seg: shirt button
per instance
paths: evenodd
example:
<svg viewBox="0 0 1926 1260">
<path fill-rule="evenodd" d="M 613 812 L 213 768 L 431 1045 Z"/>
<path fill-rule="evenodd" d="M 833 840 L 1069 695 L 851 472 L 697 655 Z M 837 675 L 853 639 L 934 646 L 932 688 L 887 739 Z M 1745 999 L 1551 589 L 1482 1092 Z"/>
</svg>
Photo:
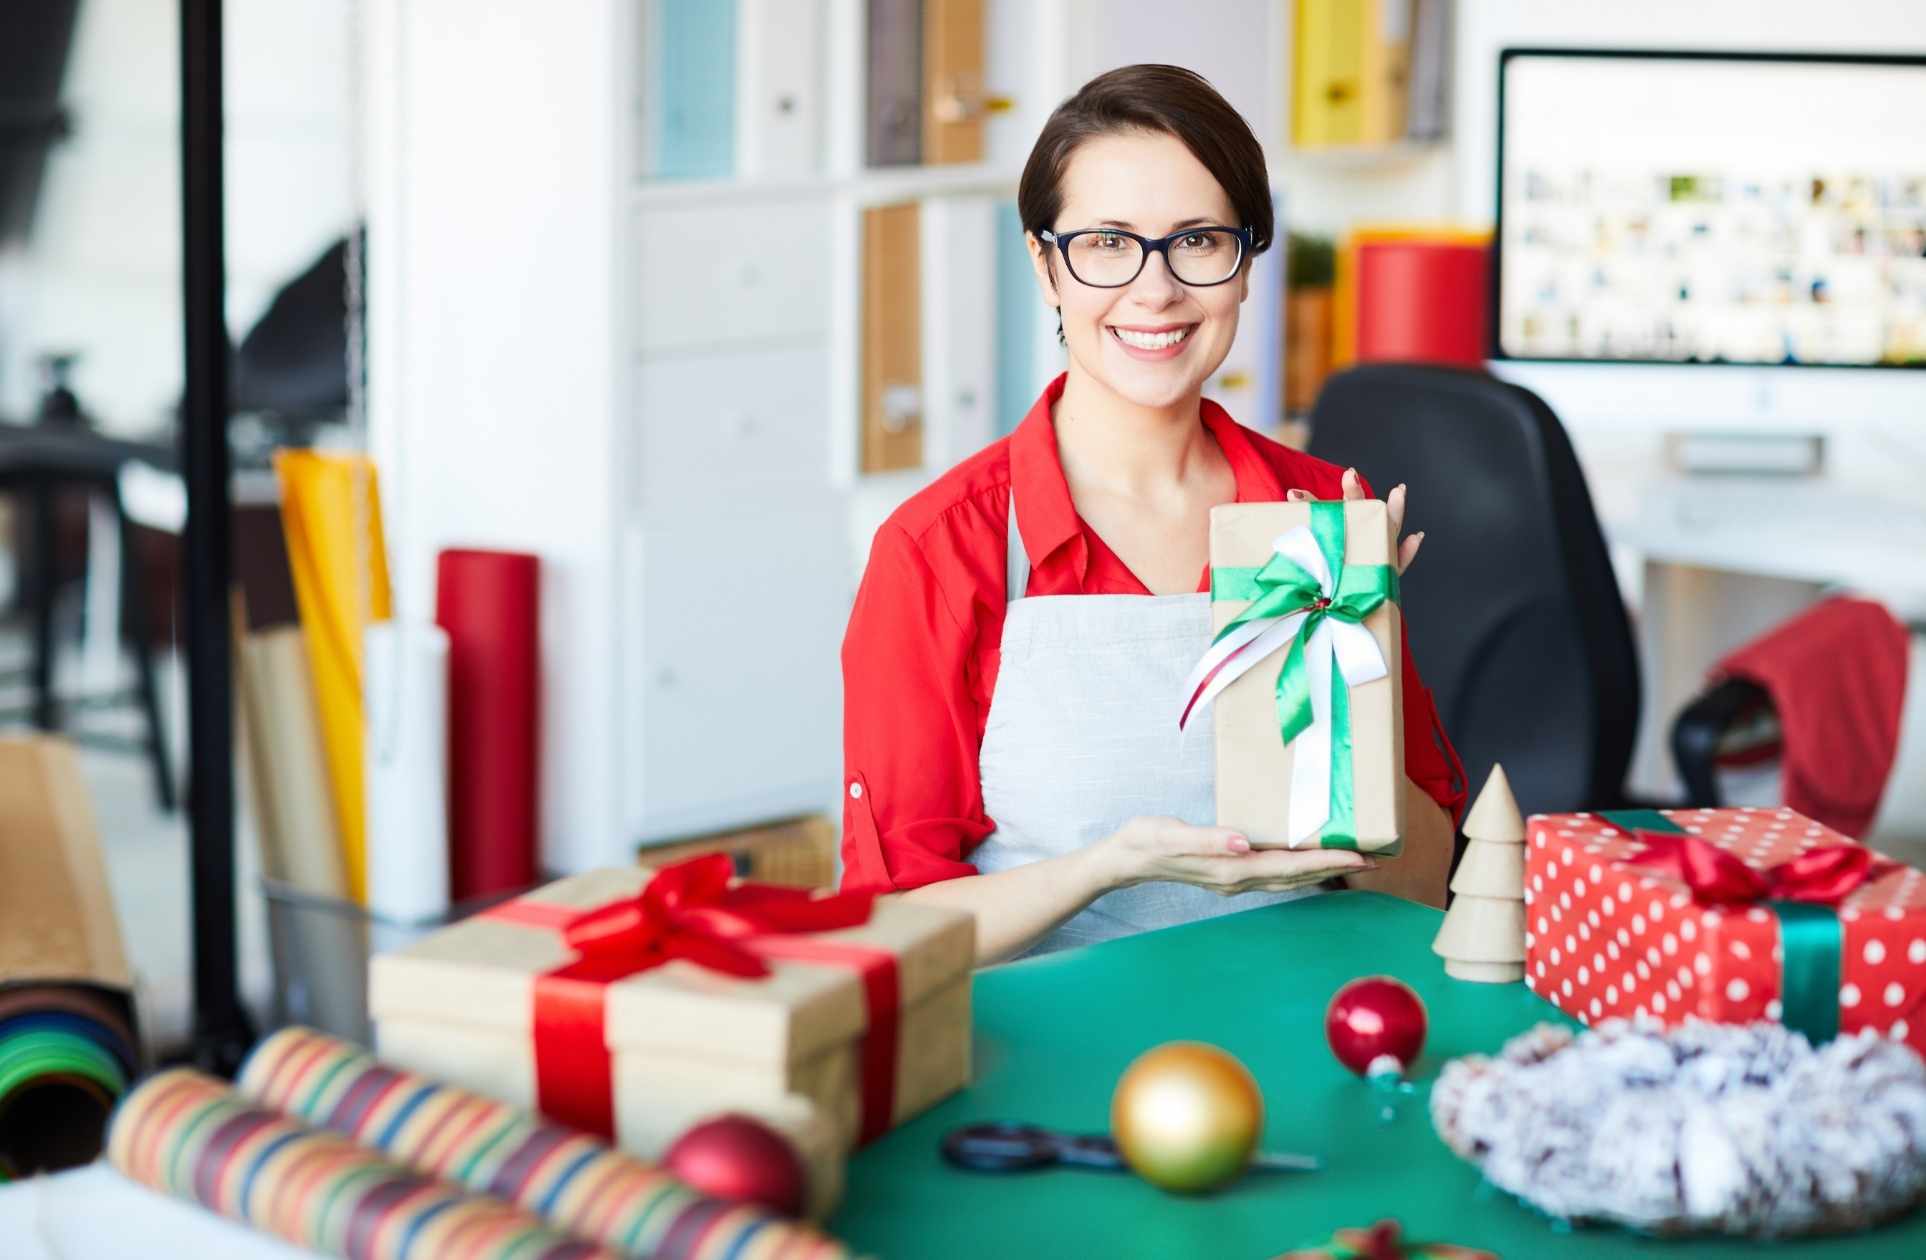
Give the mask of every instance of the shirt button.
<svg viewBox="0 0 1926 1260">
<path fill-rule="evenodd" d="M 849 787 L 849 794 L 852 799 L 860 799 L 863 794 L 863 788 L 861 782 L 852 782 Z"/>
</svg>

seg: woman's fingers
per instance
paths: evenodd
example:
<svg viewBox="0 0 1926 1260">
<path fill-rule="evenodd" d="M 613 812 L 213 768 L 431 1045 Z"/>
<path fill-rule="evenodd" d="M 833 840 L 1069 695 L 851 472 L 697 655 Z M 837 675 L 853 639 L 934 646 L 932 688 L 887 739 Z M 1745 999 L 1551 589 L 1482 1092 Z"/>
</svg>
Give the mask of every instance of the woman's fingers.
<svg viewBox="0 0 1926 1260">
<path fill-rule="evenodd" d="M 1153 826 L 1156 846 L 1163 852 L 1174 857 L 1213 857 L 1248 854 L 1252 848 L 1244 835 L 1232 828 L 1193 825 L 1173 817 L 1143 820 Z"/>
<path fill-rule="evenodd" d="M 1320 878 L 1333 874 L 1368 868 L 1376 864 L 1368 856 L 1352 850 L 1328 849 L 1289 850 L 1284 849 L 1255 850 L 1239 860 L 1238 864 L 1247 876 L 1266 877 L 1276 875 L 1313 874 Z"/>
<path fill-rule="evenodd" d="M 1422 531 L 1402 540 L 1399 550 L 1398 565 L 1400 574 L 1404 573 L 1414 561 L 1425 535 Z"/>
<path fill-rule="evenodd" d="M 1403 530 L 1408 496 L 1408 487 L 1401 482 L 1387 494 L 1385 500 L 1389 522 L 1393 536 L 1400 536 Z M 1346 468 L 1341 477 L 1341 493 L 1344 500 L 1360 500 L 1366 497 L 1362 480 L 1355 468 Z M 1398 570 L 1402 574 L 1414 560 L 1424 537 L 1421 532 L 1402 539 L 1398 551 Z M 1292 502 L 1311 502 L 1315 497 L 1306 490 L 1294 488 L 1286 490 L 1286 500 Z"/>
<path fill-rule="evenodd" d="M 1236 857 L 1216 857 L 1193 859 L 1197 864 L 1194 877 L 1186 880 L 1226 895 L 1254 891 L 1281 891 L 1318 883 L 1333 876 L 1374 869 L 1377 864 L 1367 857 L 1353 852 L 1337 850 L 1263 850 Z"/>
</svg>

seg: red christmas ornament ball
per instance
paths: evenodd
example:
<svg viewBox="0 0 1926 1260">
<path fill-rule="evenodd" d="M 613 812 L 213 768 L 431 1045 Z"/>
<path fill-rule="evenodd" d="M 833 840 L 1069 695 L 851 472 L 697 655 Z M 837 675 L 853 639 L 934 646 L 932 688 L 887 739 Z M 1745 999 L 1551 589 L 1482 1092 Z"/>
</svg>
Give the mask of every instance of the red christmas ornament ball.
<svg viewBox="0 0 1926 1260">
<path fill-rule="evenodd" d="M 1343 985 L 1328 1005 L 1325 1022 L 1328 1041 L 1337 1059 L 1360 1076 L 1369 1074 L 1373 1063 L 1386 1056 L 1396 1063 L 1399 1073 L 1407 1072 L 1423 1047 L 1427 1031 L 1427 1015 L 1423 1003 L 1412 989 L 1395 978 L 1380 975 L 1361 978 Z"/>
<path fill-rule="evenodd" d="M 713 1198 L 760 1205 L 783 1216 L 800 1217 L 805 1203 L 806 1171 L 800 1157 L 784 1137 L 760 1121 L 746 1115 L 726 1114 L 697 1124 L 679 1137 L 664 1154 L 663 1167 L 687 1186 Z"/>
</svg>

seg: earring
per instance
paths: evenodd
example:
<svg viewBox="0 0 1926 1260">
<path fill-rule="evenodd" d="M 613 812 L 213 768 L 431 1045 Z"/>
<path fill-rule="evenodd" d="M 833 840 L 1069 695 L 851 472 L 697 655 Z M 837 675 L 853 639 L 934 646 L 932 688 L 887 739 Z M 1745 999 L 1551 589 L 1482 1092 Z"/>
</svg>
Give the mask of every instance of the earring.
<svg viewBox="0 0 1926 1260">
<path fill-rule="evenodd" d="M 1060 307 L 1056 308 L 1057 318 L 1057 336 L 1060 346 L 1067 346 L 1067 340 L 1065 336 L 1062 316 Z"/>
</svg>

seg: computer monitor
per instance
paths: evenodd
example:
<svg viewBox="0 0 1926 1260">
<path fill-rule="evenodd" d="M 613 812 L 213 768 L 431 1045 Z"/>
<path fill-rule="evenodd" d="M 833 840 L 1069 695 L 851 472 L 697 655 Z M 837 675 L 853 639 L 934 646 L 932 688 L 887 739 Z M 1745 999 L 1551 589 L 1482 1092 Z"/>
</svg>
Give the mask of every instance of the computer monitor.
<svg viewBox="0 0 1926 1260">
<path fill-rule="evenodd" d="M 1493 368 L 1546 394 L 1556 409 L 1603 420 L 1635 403 L 1643 418 L 1698 427 L 1800 428 L 1829 425 L 1844 413 L 1918 412 L 1926 396 L 1926 109 L 1926 57 L 1534 48 L 1503 50 L 1499 62 L 1496 225 L 1489 344 Z"/>
</svg>

